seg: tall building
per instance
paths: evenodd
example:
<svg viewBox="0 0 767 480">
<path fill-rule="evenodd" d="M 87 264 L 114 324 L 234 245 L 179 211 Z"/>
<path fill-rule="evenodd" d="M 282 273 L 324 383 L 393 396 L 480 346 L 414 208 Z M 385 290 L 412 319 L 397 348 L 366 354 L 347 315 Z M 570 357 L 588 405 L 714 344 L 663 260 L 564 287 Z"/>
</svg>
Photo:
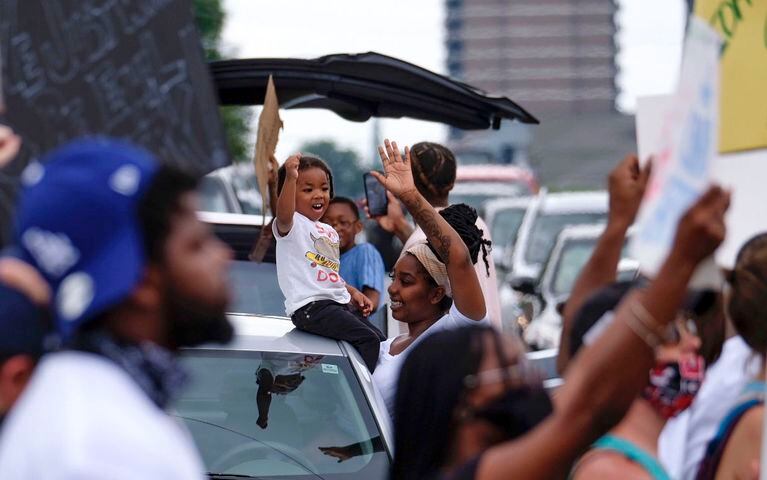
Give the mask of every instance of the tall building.
<svg viewBox="0 0 767 480">
<path fill-rule="evenodd" d="M 513 98 L 532 111 L 539 113 L 613 112 L 617 91 L 614 80 L 616 75 L 614 37 L 616 30 L 614 19 L 616 7 L 611 0 L 447 0 L 448 68 L 452 75 L 464 78 L 469 83 L 491 92 L 513 92 Z"/>
<path fill-rule="evenodd" d="M 451 75 L 491 93 L 510 97 L 539 118 L 542 125 L 530 127 L 518 124 L 508 124 L 499 132 L 465 132 L 450 130 L 450 144 L 459 151 L 490 149 L 497 160 L 532 164 L 544 181 L 550 180 L 557 184 L 563 162 L 572 165 L 573 156 L 588 156 L 590 161 L 597 161 L 594 156 L 612 159 L 614 151 L 633 148 L 633 119 L 617 112 L 615 104 L 618 91 L 616 84 L 616 3 L 612 0 L 446 0 L 447 56 L 448 70 Z M 581 180 L 570 175 L 563 179 L 580 186 L 591 186 L 592 180 L 602 175 L 600 166 L 598 172 Z M 586 142 L 604 142 L 603 155 Z"/>
</svg>

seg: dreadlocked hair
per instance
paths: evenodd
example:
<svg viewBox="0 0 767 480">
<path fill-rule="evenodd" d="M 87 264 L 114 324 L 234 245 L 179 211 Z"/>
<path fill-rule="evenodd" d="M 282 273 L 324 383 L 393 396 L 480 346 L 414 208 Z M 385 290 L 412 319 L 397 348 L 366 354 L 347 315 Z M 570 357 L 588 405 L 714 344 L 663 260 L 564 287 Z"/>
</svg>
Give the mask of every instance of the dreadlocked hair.
<svg viewBox="0 0 767 480">
<path fill-rule="evenodd" d="M 439 144 L 430 142 L 418 142 L 411 147 L 411 162 L 415 186 L 424 197 L 432 203 L 436 200 L 446 199 L 454 185 L 456 177 L 456 160 L 452 152 L 447 148 Z"/>
<path fill-rule="evenodd" d="M 483 237 L 484 232 L 476 226 L 478 215 L 476 209 L 466 204 L 462 203 L 452 205 L 440 211 L 440 214 L 460 236 L 468 249 L 472 263 L 476 265 L 480 249 L 483 251 L 483 260 L 486 267 L 487 274 L 489 275 L 489 267 L 488 254 L 491 250 L 492 242 Z"/>
<path fill-rule="evenodd" d="M 324 171 L 328 178 L 330 196 L 331 200 L 334 196 L 334 191 L 332 171 L 325 161 L 316 156 L 305 155 L 300 158 L 298 171 L 300 172 L 312 168 L 318 168 Z M 284 163 L 278 170 L 277 191 L 278 195 L 280 194 L 284 185 L 286 178 L 286 171 Z"/>
</svg>

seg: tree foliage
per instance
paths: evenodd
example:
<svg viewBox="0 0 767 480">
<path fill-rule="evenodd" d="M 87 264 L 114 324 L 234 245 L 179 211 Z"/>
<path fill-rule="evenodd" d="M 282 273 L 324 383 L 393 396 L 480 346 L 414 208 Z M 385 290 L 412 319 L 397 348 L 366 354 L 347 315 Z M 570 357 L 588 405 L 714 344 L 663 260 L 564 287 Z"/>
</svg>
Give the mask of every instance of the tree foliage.
<svg viewBox="0 0 767 480">
<path fill-rule="evenodd" d="M 226 17 L 221 0 L 194 0 L 195 17 L 207 61 L 222 59 L 220 47 L 221 34 Z M 246 161 L 250 159 L 252 149 L 248 139 L 250 132 L 251 110 L 245 107 L 232 106 L 220 107 L 220 114 L 231 154 L 234 161 Z"/>
<path fill-rule="evenodd" d="M 299 149 L 300 152 L 317 156 L 324 160 L 330 167 L 333 174 L 335 195 L 349 197 L 355 200 L 364 196 L 364 187 L 362 175 L 368 170 L 361 163 L 360 155 L 355 151 L 338 146 L 333 140 L 323 139 L 303 143 Z"/>
</svg>

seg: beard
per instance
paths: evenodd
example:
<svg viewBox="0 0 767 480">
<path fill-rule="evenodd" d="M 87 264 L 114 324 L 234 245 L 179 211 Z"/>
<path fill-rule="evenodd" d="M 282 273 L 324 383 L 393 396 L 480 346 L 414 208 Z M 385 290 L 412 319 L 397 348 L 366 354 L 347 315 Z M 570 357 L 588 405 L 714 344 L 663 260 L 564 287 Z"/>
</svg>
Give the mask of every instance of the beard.
<svg viewBox="0 0 767 480">
<path fill-rule="evenodd" d="M 171 345 L 176 348 L 197 346 L 206 343 L 228 343 L 233 337 L 234 330 L 225 313 L 226 305 L 215 306 L 206 304 L 182 294 L 170 287 L 167 295 L 166 316 L 169 323 L 168 340 Z"/>
</svg>

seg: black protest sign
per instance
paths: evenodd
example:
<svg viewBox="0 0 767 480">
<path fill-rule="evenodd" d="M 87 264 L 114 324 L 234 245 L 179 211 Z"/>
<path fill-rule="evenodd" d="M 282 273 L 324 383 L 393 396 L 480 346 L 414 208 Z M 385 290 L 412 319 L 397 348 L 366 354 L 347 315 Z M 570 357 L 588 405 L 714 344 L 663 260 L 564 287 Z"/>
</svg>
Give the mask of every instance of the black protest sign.
<svg viewBox="0 0 767 480">
<path fill-rule="evenodd" d="M 0 222 L 9 217 L 8 202 L 19 173 L 29 161 L 72 138 L 93 133 L 126 138 L 152 151 L 161 161 L 179 166 L 200 175 L 229 163 L 225 139 L 218 114 L 217 102 L 194 22 L 190 0 L 1 0 L 0 5 L 0 67 L 6 111 L 4 118 L 23 138 L 24 146 L 20 158 L 0 176 Z"/>
</svg>

